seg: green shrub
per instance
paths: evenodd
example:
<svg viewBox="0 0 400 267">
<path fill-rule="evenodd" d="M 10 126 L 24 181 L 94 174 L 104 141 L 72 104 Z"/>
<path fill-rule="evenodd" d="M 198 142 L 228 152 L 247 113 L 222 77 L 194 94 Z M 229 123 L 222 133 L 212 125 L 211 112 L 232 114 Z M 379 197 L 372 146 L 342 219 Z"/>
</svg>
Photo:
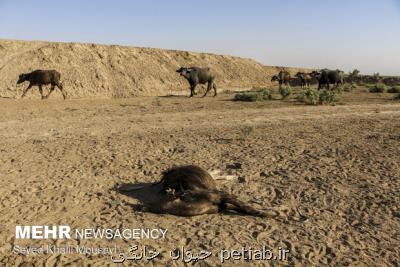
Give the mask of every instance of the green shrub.
<svg viewBox="0 0 400 267">
<path fill-rule="evenodd" d="M 337 90 L 326 90 L 326 89 L 319 91 L 316 89 L 306 89 L 301 92 L 298 96 L 298 100 L 307 104 L 313 105 L 322 104 L 328 104 L 336 102 L 340 100 L 340 92 Z"/>
<path fill-rule="evenodd" d="M 319 103 L 322 104 L 328 103 L 328 104 L 332 103 L 337 102 L 340 100 L 340 92 L 333 90 L 321 90 L 319 93 Z"/>
<path fill-rule="evenodd" d="M 388 93 L 400 93 L 400 85 L 396 85 L 398 86 L 394 86 L 389 89 L 388 88 Z"/>
<path fill-rule="evenodd" d="M 347 85 L 342 85 L 335 87 L 332 89 L 339 93 L 343 92 L 341 91 L 346 91 Z"/>
<path fill-rule="evenodd" d="M 292 94 L 292 89 L 289 85 L 284 87 L 279 88 L 279 93 L 281 94 L 282 98 L 282 99 L 286 99 L 285 98 Z"/>
<path fill-rule="evenodd" d="M 356 86 L 354 83 L 347 83 L 341 86 L 342 87 L 344 91 L 349 92 L 350 92 L 357 87 Z"/>
<path fill-rule="evenodd" d="M 370 87 L 369 88 L 369 92 L 376 93 L 383 93 L 387 91 L 387 86 L 385 84 L 381 83 L 378 83 Z"/>
<path fill-rule="evenodd" d="M 317 105 L 319 101 L 319 93 L 317 89 L 313 89 L 309 88 L 305 90 L 301 91 L 297 98 L 298 100 L 307 104 L 313 105 Z"/>
<path fill-rule="evenodd" d="M 362 82 L 358 84 L 360 85 L 358 86 L 364 87 L 369 89 L 370 88 L 374 87 L 375 85 L 376 84 L 365 83 L 367 82 Z"/>
<path fill-rule="evenodd" d="M 332 89 L 332 91 L 334 91 L 340 94 L 344 89 L 344 85 L 339 85 L 341 86 L 334 86 Z"/>
<path fill-rule="evenodd" d="M 251 92 L 243 92 L 235 94 L 234 99 L 236 101 L 247 101 L 251 102 L 258 101 L 271 100 L 272 98 L 272 94 L 270 90 L 266 89 L 262 89 L 257 91 Z"/>
</svg>

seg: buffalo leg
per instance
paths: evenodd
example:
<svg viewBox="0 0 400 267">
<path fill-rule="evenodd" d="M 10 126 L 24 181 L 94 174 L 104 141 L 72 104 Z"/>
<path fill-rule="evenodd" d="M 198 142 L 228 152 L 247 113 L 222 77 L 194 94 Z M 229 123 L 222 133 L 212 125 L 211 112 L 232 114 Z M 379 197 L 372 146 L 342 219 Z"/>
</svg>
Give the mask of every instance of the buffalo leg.
<svg viewBox="0 0 400 267">
<path fill-rule="evenodd" d="M 66 91 L 62 88 L 60 88 L 61 93 L 62 92 L 63 98 L 65 101 L 66 97 Z"/>
<path fill-rule="evenodd" d="M 23 98 L 27 92 L 32 86 L 30 83 L 29 86 L 24 90 L 22 95 L 21 98 Z"/>
<path fill-rule="evenodd" d="M 204 95 L 202 96 L 205 97 L 206 96 L 209 91 L 210 91 L 212 86 L 213 86 L 213 83 L 211 82 L 209 82 L 207 86 L 207 89 Z"/>
<path fill-rule="evenodd" d="M 66 95 L 67 95 L 65 90 L 63 89 L 63 85 L 60 83 L 56 84 L 56 85 L 59 89 L 61 92 L 63 96 L 64 101 L 66 99 Z"/>
<path fill-rule="evenodd" d="M 197 85 L 198 84 L 195 84 L 191 85 L 191 89 L 190 87 L 191 92 L 190 97 L 194 97 L 192 96 L 196 95 L 195 89 Z"/>
<path fill-rule="evenodd" d="M 53 84 L 49 92 L 45 97 L 47 99 L 50 95 L 55 89 L 55 87 Z"/>
<path fill-rule="evenodd" d="M 213 83 L 214 94 L 214 98 L 217 94 L 217 87 L 215 83 Z"/>
<path fill-rule="evenodd" d="M 39 85 L 39 91 L 41 95 L 41 98 L 42 100 L 45 99 L 45 95 L 44 97 L 43 92 L 42 85 Z"/>
</svg>

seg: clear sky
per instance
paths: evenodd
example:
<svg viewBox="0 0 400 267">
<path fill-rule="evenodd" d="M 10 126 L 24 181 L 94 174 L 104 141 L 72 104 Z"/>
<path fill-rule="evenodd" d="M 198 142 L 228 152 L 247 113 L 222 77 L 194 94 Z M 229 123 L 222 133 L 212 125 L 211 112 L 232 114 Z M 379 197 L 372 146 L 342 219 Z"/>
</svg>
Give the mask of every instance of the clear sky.
<svg viewBox="0 0 400 267">
<path fill-rule="evenodd" d="M 400 75 L 400 0 L 241 0 L 204 0 L 198 1 L 168 0 L 27 0 L 0 0 L 0 38 L 9 39 L 86 42 L 162 48 L 226 54 L 252 58 L 264 64 L 269 65 L 327 68 L 339 68 L 347 71 L 356 68 L 367 74 L 377 72 L 388 75 Z"/>
</svg>

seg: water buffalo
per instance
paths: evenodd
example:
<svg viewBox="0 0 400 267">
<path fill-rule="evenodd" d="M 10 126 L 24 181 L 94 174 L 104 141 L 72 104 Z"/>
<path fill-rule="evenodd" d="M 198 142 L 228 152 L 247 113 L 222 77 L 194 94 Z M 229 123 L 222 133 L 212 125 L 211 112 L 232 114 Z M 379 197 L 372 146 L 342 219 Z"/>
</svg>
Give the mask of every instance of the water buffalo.
<svg viewBox="0 0 400 267">
<path fill-rule="evenodd" d="M 166 192 L 171 189 L 177 191 L 203 189 L 217 189 L 215 181 L 211 175 L 207 171 L 200 167 L 195 165 L 186 165 L 184 166 L 176 167 L 169 169 L 163 173 L 162 179 L 156 184 L 162 184 L 162 191 Z"/>
<path fill-rule="evenodd" d="M 326 86 L 328 90 L 329 88 L 329 84 L 336 84 L 336 87 L 340 86 L 338 85 L 344 83 L 344 72 L 339 70 L 332 70 L 324 69 L 319 72 L 315 71 L 311 72 L 314 77 L 318 77 L 318 90 L 319 90 L 324 86 Z"/>
<path fill-rule="evenodd" d="M 214 96 L 218 95 L 217 94 L 217 88 L 215 82 L 214 84 L 215 79 L 215 75 L 213 71 L 209 68 L 189 67 L 182 67 L 175 71 L 178 73 L 182 76 L 186 78 L 190 85 L 190 88 L 191 92 L 190 97 L 191 97 L 196 94 L 195 89 L 198 84 L 206 84 L 207 82 L 207 89 L 203 97 L 205 97 L 208 92 L 213 88 L 214 90 Z"/>
<path fill-rule="evenodd" d="M 21 97 L 22 99 L 29 89 L 33 86 L 38 86 L 40 94 L 42 99 L 47 99 L 54 90 L 56 85 L 60 90 L 64 99 L 66 98 L 66 94 L 63 88 L 62 84 L 60 80 L 60 76 L 61 76 L 59 72 L 55 70 L 35 70 L 30 73 L 26 73 L 20 74 L 17 83 L 18 84 L 22 83 L 29 80 L 29 85 L 24 91 Z M 47 84 L 51 84 L 51 88 L 49 92 L 46 96 L 43 93 L 42 86 Z"/>
<path fill-rule="evenodd" d="M 196 165 L 187 165 L 181 166 L 173 167 L 164 172 L 160 181 L 150 185 L 133 185 L 123 186 L 118 189 L 119 191 L 129 195 L 141 196 L 146 209 L 154 213 L 169 214 L 180 216 L 193 216 L 205 214 L 212 214 L 227 211 L 234 211 L 238 213 L 264 217 L 275 217 L 279 214 L 275 212 L 265 212 L 256 209 L 249 204 L 240 200 L 235 196 L 218 190 L 214 179 L 207 171 Z"/>
<path fill-rule="evenodd" d="M 279 87 L 281 87 L 283 83 L 284 84 L 287 86 L 289 85 L 289 82 L 291 78 L 290 73 L 286 71 L 281 71 L 277 74 L 279 75 L 274 75 L 271 80 L 271 82 L 279 81 Z"/>
<path fill-rule="evenodd" d="M 300 80 L 301 88 L 303 88 L 310 87 L 312 76 L 310 74 L 302 72 L 297 72 L 295 76 Z"/>
</svg>

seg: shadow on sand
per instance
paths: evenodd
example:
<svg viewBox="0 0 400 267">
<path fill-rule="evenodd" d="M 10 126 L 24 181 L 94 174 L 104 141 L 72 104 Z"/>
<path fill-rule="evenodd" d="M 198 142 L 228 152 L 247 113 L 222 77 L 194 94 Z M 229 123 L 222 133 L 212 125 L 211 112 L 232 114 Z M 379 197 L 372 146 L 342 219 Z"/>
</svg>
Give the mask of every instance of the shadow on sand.
<svg viewBox="0 0 400 267">
<path fill-rule="evenodd" d="M 133 210 L 150 211 L 152 206 L 158 205 L 167 201 L 167 197 L 165 194 L 161 194 L 162 185 L 155 183 L 135 183 L 137 184 L 130 183 L 126 183 L 115 187 L 114 189 L 119 193 L 137 200 L 140 202 L 140 205 L 132 205 Z"/>
</svg>

